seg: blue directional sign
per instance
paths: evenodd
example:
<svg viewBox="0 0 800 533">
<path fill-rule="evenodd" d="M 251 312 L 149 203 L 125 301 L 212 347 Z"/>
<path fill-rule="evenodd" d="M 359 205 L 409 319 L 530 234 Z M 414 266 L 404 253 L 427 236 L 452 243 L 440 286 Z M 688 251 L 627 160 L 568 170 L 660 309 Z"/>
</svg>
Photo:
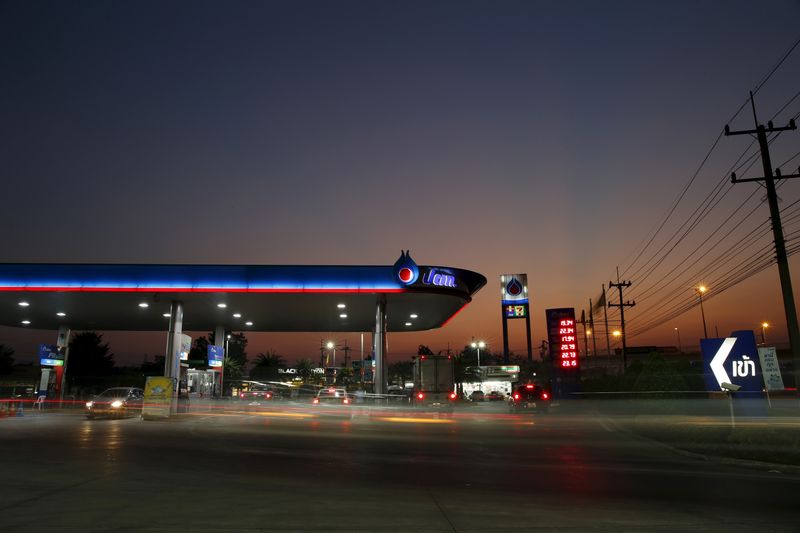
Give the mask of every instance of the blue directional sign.
<svg viewBox="0 0 800 533">
<path fill-rule="evenodd" d="M 223 367 L 224 348 L 219 346 L 213 345 L 208 345 L 208 366 L 213 367 Z"/>
<path fill-rule="evenodd" d="M 64 360 L 63 362 L 64 356 L 56 345 L 40 344 L 39 346 L 38 353 L 40 361 L 40 365 L 47 366 L 63 366 Z"/>
<path fill-rule="evenodd" d="M 729 337 L 722 339 L 701 339 L 701 348 L 704 365 L 704 376 L 707 390 L 712 391 L 723 390 L 722 383 L 729 383 L 740 386 L 742 392 L 754 392 L 763 390 L 763 384 L 756 341 L 754 332 L 749 330 L 734 331 Z"/>
</svg>

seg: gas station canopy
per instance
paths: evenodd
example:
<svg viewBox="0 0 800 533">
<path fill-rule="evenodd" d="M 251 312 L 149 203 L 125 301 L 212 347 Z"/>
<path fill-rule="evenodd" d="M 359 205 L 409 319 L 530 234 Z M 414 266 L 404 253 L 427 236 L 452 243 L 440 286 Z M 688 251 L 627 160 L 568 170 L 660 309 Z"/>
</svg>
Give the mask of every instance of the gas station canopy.
<svg viewBox="0 0 800 533">
<path fill-rule="evenodd" d="M 435 266 L 417 266 L 406 252 L 393 266 L 283 266 L 108 264 L 0 264 L 0 326 L 52 329 L 68 325 L 71 329 L 161 331 L 168 327 L 172 302 L 181 302 L 183 307 L 183 330 L 205 331 L 222 326 L 234 330 L 268 332 L 365 332 L 374 330 L 376 322 L 376 302 L 385 297 L 386 331 L 419 331 L 441 327 L 465 306 L 486 282 L 484 275 L 463 269 Z"/>
</svg>

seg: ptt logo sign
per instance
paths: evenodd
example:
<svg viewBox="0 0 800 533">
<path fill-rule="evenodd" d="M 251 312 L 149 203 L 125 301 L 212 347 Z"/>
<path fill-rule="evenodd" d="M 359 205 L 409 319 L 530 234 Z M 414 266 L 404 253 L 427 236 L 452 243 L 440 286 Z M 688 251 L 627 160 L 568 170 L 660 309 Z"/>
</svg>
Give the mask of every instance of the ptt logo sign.
<svg viewBox="0 0 800 533">
<path fill-rule="evenodd" d="M 444 270 L 435 268 L 430 268 L 423 278 L 423 283 L 434 286 L 452 288 L 456 288 L 456 280 L 455 276 Z"/>
<path fill-rule="evenodd" d="M 401 255 L 394 265 L 395 274 L 400 283 L 404 285 L 411 285 L 416 282 L 419 277 L 419 271 L 418 267 L 410 255 L 409 251 L 401 252 Z"/>
<path fill-rule="evenodd" d="M 704 374 L 707 390 L 722 390 L 722 383 L 730 383 L 740 386 L 742 391 L 761 391 L 763 387 L 756 340 L 753 331 L 746 330 L 733 332 L 730 337 L 723 339 L 701 339 L 701 348 L 704 364 Z"/>
</svg>

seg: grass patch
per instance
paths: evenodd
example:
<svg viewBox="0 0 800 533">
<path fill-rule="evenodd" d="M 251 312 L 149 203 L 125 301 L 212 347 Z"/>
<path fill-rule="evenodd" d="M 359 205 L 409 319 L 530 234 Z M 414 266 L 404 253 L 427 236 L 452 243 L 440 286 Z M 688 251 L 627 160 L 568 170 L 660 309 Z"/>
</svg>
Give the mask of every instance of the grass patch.
<svg viewBox="0 0 800 533">
<path fill-rule="evenodd" d="M 686 418 L 672 423 L 668 421 L 635 420 L 628 428 L 641 435 L 687 451 L 711 456 L 760 461 L 770 463 L 800 466 L 800 424 L 792 423 L 782 423 L 737 421 L 736 428 L 731 428 L 729 420 L 719 418 L 711 419 L 700 418 L 686 422 Z"/>
</svg>

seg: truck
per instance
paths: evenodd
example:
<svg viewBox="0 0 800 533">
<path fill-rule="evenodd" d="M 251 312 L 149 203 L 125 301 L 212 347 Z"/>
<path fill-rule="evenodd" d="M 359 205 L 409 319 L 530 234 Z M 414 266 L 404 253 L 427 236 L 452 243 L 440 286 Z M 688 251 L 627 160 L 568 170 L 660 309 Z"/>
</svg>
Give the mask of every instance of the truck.
<svg viewBox="0 0 800 533">
<path fill-rule="evenodd" d="M 448 356 L 419 355 L 414 361 L 414 385 L 412 403 L 418 407 L 433 408 L 451 410 L 457 398 L 454 382 L 454 369 L 453 360 Z"/>
</svg>

